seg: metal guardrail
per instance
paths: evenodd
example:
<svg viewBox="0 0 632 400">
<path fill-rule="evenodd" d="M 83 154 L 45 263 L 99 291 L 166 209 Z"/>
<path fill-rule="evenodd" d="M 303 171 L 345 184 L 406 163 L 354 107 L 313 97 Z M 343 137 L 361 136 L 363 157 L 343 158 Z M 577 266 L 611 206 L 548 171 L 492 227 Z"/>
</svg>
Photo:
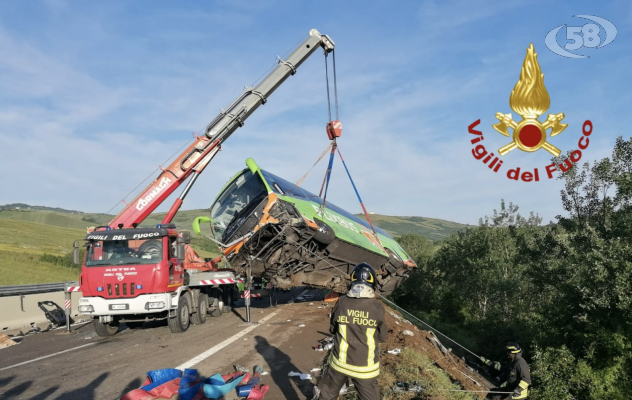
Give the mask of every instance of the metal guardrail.
<svg viewBox="0 0 632 400">
<path fill-rule="evenodd" d="M 59 282 L 57 283 L 51 283 L 37 284 L 27 285 L 5 286 L 0 286 L 0 297 L 7 296 L 17 296 L 21 295 L 43 293 L 52 292 L 65 291 L 67 286 L 70 282 Z"/>
</svg>

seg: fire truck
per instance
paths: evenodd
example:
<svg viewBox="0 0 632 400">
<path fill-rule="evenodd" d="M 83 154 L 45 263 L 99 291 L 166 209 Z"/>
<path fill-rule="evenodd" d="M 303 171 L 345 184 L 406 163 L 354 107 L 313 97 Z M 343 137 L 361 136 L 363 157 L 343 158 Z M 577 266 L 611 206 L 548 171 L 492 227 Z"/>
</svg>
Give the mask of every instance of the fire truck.
<svg viewBox="0 0 632 400">
<path fill-rule="evenodd" d="M 326 55 L 334 50 L 334 41 L 313 28 L 305 40 L 284 60 L 280 58 L 273 70 L 254 87 L 248 88 L 206 127 L 205 131 L 154 180 L 107 225 L 96 227 L 85 236 L 85 255 L 80 276 L 80 287 L 83 294 L 78 309 L 82 314 L 92 315 L 95 332 L 102 337 L 116 334 L 121 322 L 131 328 L 150 320 L 167 320 L 171 331 L 175 333 L 186 331 L 191 324 L 203 324 L 208 314 L 216 317 L 229 310 L 233 296 L 238 292 L 236 286 L 241 277 L 234 270 L 220 268 L 220 259 L 201 259 L 189 245 L 190 232 L 180 231 L 171 222 L 198 177 L 219 151 L 224 141 L 230 137 L 260 105 L 265 104 L 268 98 L 310 56 L 321 48 Z M 160 224 L 154 227 L 143 227 L 139 225 L 183 183 L 184 188 Z M 74 259 L 79 263 L 79 240 L 74 247 Z"/>
</svg>

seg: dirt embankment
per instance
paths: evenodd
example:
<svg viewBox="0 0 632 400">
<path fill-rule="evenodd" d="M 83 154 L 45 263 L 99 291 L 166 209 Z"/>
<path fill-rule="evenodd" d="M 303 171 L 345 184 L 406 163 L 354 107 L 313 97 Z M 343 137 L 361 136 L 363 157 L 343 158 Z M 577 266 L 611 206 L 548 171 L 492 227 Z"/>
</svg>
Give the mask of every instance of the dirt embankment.
<svg viewBox="0 0 632 400">
<path fill-rule="evenodd" d="M 389 328 L 389 332 L 386 343 L 382 345 L 381 364 L 381 373 L 379 379 L 379 384 L 383 400 L 407 399 L 460 400 L 484 398 L 486 390 L 491 387 L 489 382 L 443 345 L 440 337 L 435 336 L 432 332 L 422 330 L 403 318 L 398 312 L 385 305 L 387 324 Z M 419 392 L 397 392 L 392 389 L 399 381 L 411 384 L 416 381 L 423 390 Z M 352 391 L 340 399 L 350 400 L 357 398 Z M 331 310 L 331 306 L 318 310 L 326 316 Z M 389 354 L 388 350 L 401 349 L 401 354 Z"/>
</svg>

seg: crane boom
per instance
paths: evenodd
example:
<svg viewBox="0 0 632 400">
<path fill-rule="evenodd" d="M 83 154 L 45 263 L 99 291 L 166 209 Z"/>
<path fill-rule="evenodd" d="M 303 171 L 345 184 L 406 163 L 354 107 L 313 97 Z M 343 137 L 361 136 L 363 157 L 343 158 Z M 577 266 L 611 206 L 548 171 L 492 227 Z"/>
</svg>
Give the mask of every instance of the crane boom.
<svg viewBox="0 0 632 400">
<path fill-rule="evenodd" d="M 162 222 L 169 223 L 175 215 L 196 179 L 220 149 L 222 143 L 234 132 L 243 125 L 245 120 L 261 105 L 265 103 L 270 95 L 290 76 L 295 74 L 298 67 L 319 48 L 324 49 L 325 54 L 333 51 L 335 44 L 327 35 L 320 34 L 315 28 L 309 32 L 309 37 L 302 42 L 290 55 L 286 60 L 278 59 L 278 64 L 255 88 L 248 88 L 232 103 L 207 125 L 204 135 L 196 137 L 195 141 L 166 168 L 162 170 L 159 176 L 150 184 L 130 203 L 126 203 L 125 207 L 108 225 L 112 227 L 125 228 L 131 228 L 137 226 L 186 180 L 190 178 L 182 193 L 172 206 Z"/>
</svg>

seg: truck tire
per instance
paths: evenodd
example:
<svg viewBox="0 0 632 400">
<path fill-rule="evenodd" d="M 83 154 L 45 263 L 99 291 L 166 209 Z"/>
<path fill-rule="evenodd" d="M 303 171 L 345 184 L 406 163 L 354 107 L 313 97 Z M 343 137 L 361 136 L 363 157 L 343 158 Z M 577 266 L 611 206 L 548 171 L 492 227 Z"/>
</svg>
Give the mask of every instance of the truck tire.
<svg viewBox="0 0 632 400">
<path fill-rule="evenodd" d="M 192 315 L 191 320 L 193 324 L 197 325 L 201 325 L 205 323 L 208 311 L 208 297 L 205 293 L 201 293 L 198 295 L 197 312 Z"/>
<path fill-rule="evenodd" d="M 211 293 L 213 304 L 213 310 L 209 313 L 213 317 L 221 317 L 223 312 L 224 305 L 223 296 L 223 291 L 218 288 L 213 288 Z"/>
<path fill-rule="evenodd" d="M 100 322 L 98 318 L 94 318 L 93 321 L 93 325 L 94 329 L 98 336 L 105 337 L 112 336 L 117 333 L 119 326 L 118 322 L 113 322 L 109 324 L 104 324 Z"/>
<path fill-rule="evenodd" d="M 176 316 L 172 318 L 168 318 L 168 324 L 171 332 L 176 333 L 180 333 L 185 332 L 188 328 L 190 324 L 191 320 L 190 315 L 191 310 L 188 298 L 187 296 L 181 296 L 179 300 L 177 309 L 176 310 Z"/>
<path fill-rule="evenodd" d="M 222 312 L 225 313 L 230 313 L 232 310 L 232 306 L 233 288 L 232 286 L 228 286 L 224 288 L 223 295 L 223 307 Z"/>
</svg>

